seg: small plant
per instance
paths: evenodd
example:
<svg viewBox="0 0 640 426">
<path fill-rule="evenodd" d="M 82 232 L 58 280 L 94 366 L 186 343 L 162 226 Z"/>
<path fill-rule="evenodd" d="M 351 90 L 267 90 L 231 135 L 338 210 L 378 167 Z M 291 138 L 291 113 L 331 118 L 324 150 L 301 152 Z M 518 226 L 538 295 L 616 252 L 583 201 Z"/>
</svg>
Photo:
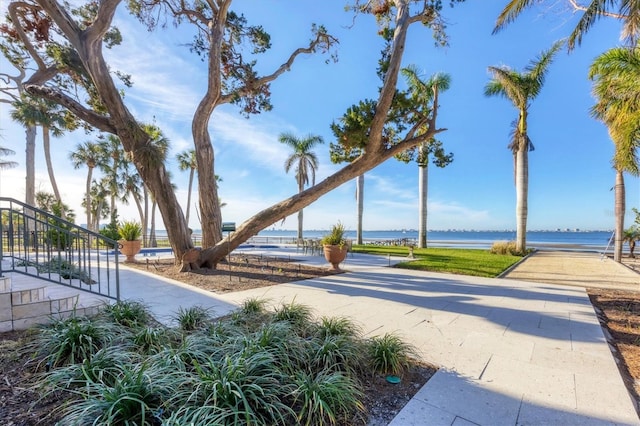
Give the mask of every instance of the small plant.
<svg viewBox="0 0 640 426">
<path fill-rule="evenodd" d="M 320 323 L 318 330 L 319 335 L 323 338 L 327 336 L 342 336 L 354 338 L 361 336 L 361 330 L 351 319 L 344 317 L 325 317 L 320 318 Z"/>
<path fill-rule="evenodd" d="M 417 358 L 417 350 L 411 345 L 403 341 L 398 335 L 387 333 L 382 336 L 375 336 L 370 340 L 368 353 L 371 361 L 370 362 L 374 371 L 385 374 L 391 374 L 398 375 L 403 373 L 411 364 L 412 358 Z"/>
<path fill-rule="evenodd" d="M 517 254 L 515 241 L 497 241 L 492 244 L 490 249 L 490 253 L 494 254 L 505 255 L 515 255 Z"/>
<path fill-rule="evenodd" d="M 135 365 L 126 365 L 122 367 L 117 381 L 111 386 L 99 382 L 90 384 L 82 390 L 87 393 L 84 399 L 69 405 L 66 409 L 66 415 L 62 422 L 64 424 L 121 425 L 151 425 L 161 423 L 158 414 L 162 412 L 162 401 L 171 396 L 174 392 L 175 381 L 167 378 L 159 379 L 157 374 L 150 374 L 143 363 Z"/>
<path fill-rule="evenodd" d="M 128 241 L 134 241 L 139 240 L 142 234 L 142 229 L 139 223 L 132 221 L 125 221 L 120 223 L 118 227 L 118 232 L 119 238 Z"/>
<path fill-rule="evenodd" d="M 117 335 L 113 327 L 85 317 L 72 316 L 64 319 L 53 319 L 51 323 L 40 327 L 34 341 L 36 353 L 42 357 L 41 363 L 48 368 L 81 362 L 85 359 L 90 357 L 114 339 Z"/>
<path fill-rule="evenodd" d="M 276 309 L 275 316 L 275 321 L 287 321 L 298 331 L 311 329 L 312 323 L 312 319 L 313 317 L 311 307 L 297 303 L 293 301 L 288 304 L 282 304 L 280 308 Z"/>
<path fill-rule="evenodd" d="M 338 245 L 342 247 L 346 244 L 346 240 L 344 237 L 345 230 L 344 225 L 340 222 L 336 223 L 338 224 L 333 225 L 331 230 L 329 234 L 325 235 L 321 240 L 321 245 Z"/>
<path fill-rule="evenodd" d="M 266 306 L 268 302 L 267 300 L 258 298 L 251 298 L 244 301 L 241 307 L 241 312 L 244 314 L 261 314 L 266 312 Z"/>
<path fill-rule="evenodd" d="M 211 316 L 209 310 L 200 306 L 194 306 L 186 309 L 180 308 L 175 319 L 176 319 L 181 329 L 188 332 L 204 328 L 211 322 Z"/>
<path fill-rule="evenodd" d="M 295 381 L 297 388 L 294 394 L 295 402 L 301 407 L 297 409 L 298 423 L 307 426 L 312 425 L 347 424 L 347 417 L 357 412 L 364 412 L 364 407 L 361 402 L 362 396 L 355 381 L 349 377 L 339 372 L 333 372 L 329 370 L 322 370 L 317 373 L 301 372 L 297 374 Z"/>
<path fill-rule="evenodd" d="M 129 328 L 135 328 L 147 325 L 150 321 L 151 317 L 146 307 L 142 303 L 134 301 L 121 301 L 112 305 L 107 305 L 103 311 L 105 315 L 114 322 Z"/>
</svg>

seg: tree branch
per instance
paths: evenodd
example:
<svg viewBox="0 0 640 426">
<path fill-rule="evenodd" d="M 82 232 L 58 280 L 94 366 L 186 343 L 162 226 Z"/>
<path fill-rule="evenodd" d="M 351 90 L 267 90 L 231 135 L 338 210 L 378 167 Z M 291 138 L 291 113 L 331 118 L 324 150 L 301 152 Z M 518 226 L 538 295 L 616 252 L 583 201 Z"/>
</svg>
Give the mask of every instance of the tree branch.
<svg viewBox="0 0 640 426">
<path fill-rule="evenodd" d="M 309 54 L 314 53 L 319 46 L 324 45 L 327 50 L 334 44 L 338 42 L 338 40 L 329 34 L 323 33 L 319 33 L 315 39 L 305 48 L 298 48 L 291 54 L 287 61 L 275 70 L 272 74 L 259 78 L 229 94 L 222 95 L 219 103 L 228 103 L 237 96 L 244 96 L 252 92 L 255 88 L 263 86 L 275 80 L 285 72 L 290 71 L 291 67 L 298 56 L 304 54 Z"/>
<path fill-rule="evenodd" d="M 22 42 L 23 42 L 27 50 L 37 65 L 39 69 L 43 69 L 47 66 L 42 59 L 26 34 L 23 30 L 20 21 L 17 10 L 22 7 L 30 9 L 36 9 L 33 5 L 23 2 L 13 2 L 9 3 L 8 10 L 10 16 L 13 23 L 13 26 Z"/>
<path fill-rule="evenodd" d="M 100 115 L 86 108 L 78 102 L 65 94 L 55 91 L 49 87 L 30 84 L 25 84 L 25 89 L 27 93 L 50 100 L 66 108 L 79 118 L 102 131 L 117 135 L 116 128 L 112 123 L 109 117 Z"/>
<path fill-rule="evenodd" d="M 396 23 L 388 67 L 380 94 L 374 117 L 372 121 L 370 132 L 372 136 L 368 146 L 372 148 L 370 152 L 382 152 L 385 148 L 382 138 L 383 130 L 387 118 L 387 114 L 390 109 L 396 89 L 398 76 L 405 47 L 406 35 L 408 28 L 410 24 L 409 7 L 406 0 L 396 0 L 397 13 L 396 18 Z"/>
<path fill-rule="evenodd" d="M 574 11 L 583 11 L 583 12 L 588 10 L 588 8 L 579 4 L 578 4 L 576 0 L 568 0 L 572 7 L 573 7 Z M 610 12 L 604 12 L 600 13 L 600 15 L 608 17 L 612 17 L 618 19 L 624 19 L 628 17 L 628 16 L 620 14 L 618 14 Z"/>
<path fill-rule="evenodd" d="M 79 46 L 80 36 L 82 32 L 75 21 L 71 17 L 64 8 L 60 7 L 56 0 L 35 0 L 57 25 L 67 38 L 70 43 L 75 47 Z"/>
<path fill-rule="evenodd" d="M 103 0 L 99 2 L 98 12 L 95 19 L 91 25 L 84 31 L 84 36 L 88 42 L 92 42 L 96 40 L 101 40 L 110 28 L 116 10 L 121 0 Z"/>
</svg>

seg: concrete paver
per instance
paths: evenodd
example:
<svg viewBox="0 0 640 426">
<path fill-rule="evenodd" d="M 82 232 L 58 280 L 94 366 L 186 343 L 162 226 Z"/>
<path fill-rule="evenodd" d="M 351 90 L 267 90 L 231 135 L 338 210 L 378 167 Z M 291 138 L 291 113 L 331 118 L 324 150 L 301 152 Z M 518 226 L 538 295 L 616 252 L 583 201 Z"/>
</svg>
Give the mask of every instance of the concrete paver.
<svg viewBox="0 0 640 426">
<path fill-rule="evenodd" d="M 563 261 L 563 254 L 546 256 L 536 253 L 500 280 L 393 269 L 386 267 L 400 259 L 355 254 L 342 265 L 349 273 L 244 291 L 218 295 L 126 268 L 121 269 L 122 294 L 124 298 L 144 301 L 161 321 L 170 323 L 178 308 L 198 305 L 212 308 L 217 315 L 225 315 L 249 297 L 263 297 L 273 305 L 295 302 L 312 306 L 317 315 L 338 315 L 351 317 L 359 323 L 370 336 L 395 331 L 417 347 L 424 360 L 436 364 L 440 369 L 393 421 L 391 425 L 608 425 L 613 424 L 640 425 L 634 404 L 626 389 L 584 288 L 592 284 L 629 287 L 640 286 L 640 275 L 613 262 L 601 261 L 596 254 L 568 254 L 569 260 Z M 312 264 L 327 264 L 318 256 L 307 256 L 283 247 L 277 254 L 288 254 Z M 528 264 L 532 259 L 537 263 L 533 272 Z M 554 276 L 571 285 L 558 285 Z"/>
</svg>

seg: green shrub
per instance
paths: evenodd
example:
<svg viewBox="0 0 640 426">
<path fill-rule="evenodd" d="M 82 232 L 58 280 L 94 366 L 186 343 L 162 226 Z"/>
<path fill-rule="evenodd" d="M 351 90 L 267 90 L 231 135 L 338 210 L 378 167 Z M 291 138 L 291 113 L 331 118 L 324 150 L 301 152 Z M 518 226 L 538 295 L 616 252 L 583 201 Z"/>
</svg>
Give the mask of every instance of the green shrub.
<svg viewBox="0 0 640 426">
<path fill-rule="evenodd" d="M 391 333 L 387 333 L 382 336 L 376 336 L 370 339 L 368 346 L 368 353 L 370 360 L 370 364 L 374 371 L 385 374 L 401 375 L 411 364 L 411 360 L 417 357 L 417 350 L 411 345 L 405 342 L 397 335 Z"/>
<path fill-rule="evenodd" d="M 111 305 L 107 305 L 102 312 L 109 320 L 126 327 L 133 328 L 144 327 L 149 323 L 152 317 L 149 313 L 148 309 L 143 303 L 135 301 L 120 301 Z"/>
<path fill-rule="evenodd" d="M 354 340 L 346 336 L 334 335 L 329 335 L 322 339 L 315 340 L 312 345 L 312 366 L 318 370 L 329 369 L 335 371 L 347 372 L 350 375 L 355 375 L 356 371 L 361 370 L 365 361 L 363 347 Z"/>
<path fill-rule="evenodd" d="M 296 389 L 293 394 L 298 423 L 306 425 L 349 424 L 348 420 L 354 413 L 364 411 L 364 407 L 361 402 L 362 396 L 357 384 L 354 380 L 340 372 L 322 370 L 318 372 L 299 372 L 295 379 Z"/>
<path fill-rule="evenodd" d="M 345 336 L 355 338 L 360 338 L 362 331 L 351 319 L 344 317 L 325 317 L 320 318 L 320 323 L 318 327 L 318 332 L 321 338 L 328 336 Z"/>
<path fill-rule="evenodd" d="M 285 321 L 291 324 L 295 330 L 306 332 L 312 328 L 312 318 L 313 320 L 312 309 L 308 306 L 299 304 L 294 301 L 288 304 L 283 304 L 278 308 L 276 310 L 274 319 L 277 321 Z"/>
<path fill-rule="evenodd" d="M 159 415 L 163 412 L 163 401 L 168 400 L 175 391 L 175 387 L 178 383 L 173 376 L 167 375 L 150 374 L 143 363 L 132 366 L 126 365 L 121 367 L 121 371 L 116 382 L 112 385 L 107 385 L 101 382 L 88 384 L 83 390 L 84 400 L 76 401 L 68 406 L 62 424 L 87 424 L 104 426 L 119 425 L 152 425 L 160 423 Z"/>
<path fill-rule="evenodd" d="M 189 332 L 204 328 L 210 324 L 212 317 L 209 309 L 199 306 L 194 306 L 189 308 L 179 308 L 178 314 L 175 318 L 182 330 Z"/>
<path fill-rule="evenodd" d="M 72 316 L 64 319 L 52 319 L 51 323 L 40 326 L 33 342 L 35 355 L 48 368 L 81 362 L 90 357 L 117 337 L 116 331 L 111 325 L 85 317 Z"/>
</svg>

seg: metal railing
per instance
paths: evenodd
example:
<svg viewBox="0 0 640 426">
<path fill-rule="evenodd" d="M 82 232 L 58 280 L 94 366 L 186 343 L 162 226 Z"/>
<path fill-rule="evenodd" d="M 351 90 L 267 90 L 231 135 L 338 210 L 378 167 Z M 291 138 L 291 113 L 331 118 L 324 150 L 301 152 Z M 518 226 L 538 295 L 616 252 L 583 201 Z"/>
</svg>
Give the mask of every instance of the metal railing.
<svg viewBox="0 0 640 426">
<path fill-rule="evenodd" d="M 0 227 L 0 277 L 5 272 L 14 272 L 32 276 L 52 282 L 116 300 L 120 298 L 117 242 L 32 206 L 10 198 L 0 197 L 1 222 Z"/>
</svg>

